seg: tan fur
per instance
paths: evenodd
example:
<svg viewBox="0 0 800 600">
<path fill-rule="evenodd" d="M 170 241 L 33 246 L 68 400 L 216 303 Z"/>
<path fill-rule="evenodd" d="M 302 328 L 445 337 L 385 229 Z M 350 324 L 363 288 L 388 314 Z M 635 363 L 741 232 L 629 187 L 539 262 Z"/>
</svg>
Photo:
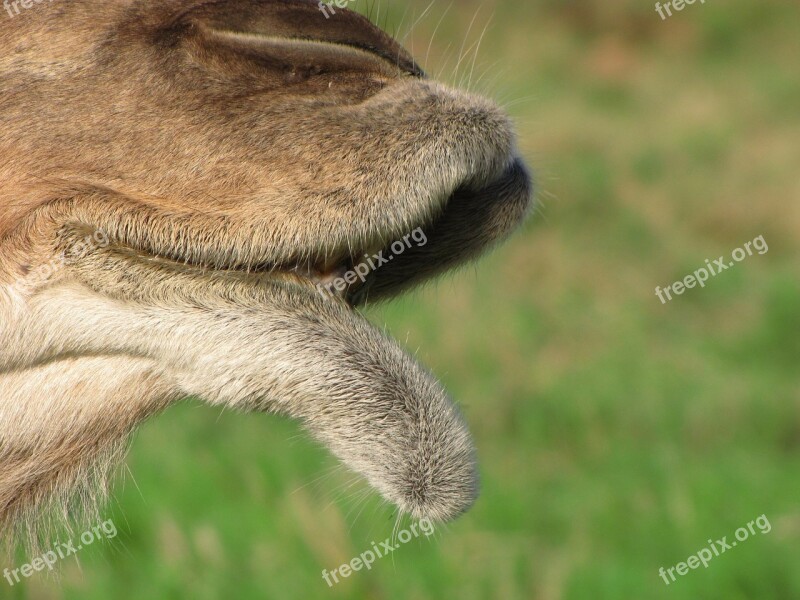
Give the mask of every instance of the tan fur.
<svg viewBox="0 0 800 600">
<path fill-rule="evenodd" d="M 0 20 L 0 526 L 35 521 L 53 501 L 62 513 L 91 499 L 92 482 L 100 484 L 137 423 L 190 394 L 216 404 L 286 413 L 304 421 L 310 432 L 400 508 L 418 517 L 451 518 L 469 507 L 477 493 L 472 444 L 459 413 L 436 380 L 399 347 L 360 317 L 352 306 L 391 295 L 473 257 L 507 235 L 529 211 L 531 181 L 516 152 L 511 122 L 490 101 L 428 80 L 404 49 L 361 16 L 342 10 L 327 21 L 314 3 L 303 0 L 133 1 L 82 0 L 38 5 L 13 19 Z M 419 226 L 425 230 L 430 243 L 413 248 L 337 298 L 318 295 L 314 284 L 332 268 L 356 264 L 365 252 L 386 247 Z M 63 253 L 69 258 L 35 287 L 17 284 Z M 84 244 L 99 233 L 108 244 Z"/>
</svg>

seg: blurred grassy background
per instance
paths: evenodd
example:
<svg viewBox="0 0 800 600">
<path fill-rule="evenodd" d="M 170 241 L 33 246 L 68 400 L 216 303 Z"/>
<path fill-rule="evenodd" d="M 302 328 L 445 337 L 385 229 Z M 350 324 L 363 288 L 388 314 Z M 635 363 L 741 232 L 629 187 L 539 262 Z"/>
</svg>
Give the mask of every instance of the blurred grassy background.
<svg viewBox="0 0 800 600">
<path fill-rule="evenodd" d="M 293 424 L 272 416 L 223 413 L 190 402 L 151 422 L 137 437 L 112 505 L 103 512 L 121 529 L 118 537 L 82 550 L 79 563 L 66 561 L 59 582 L 38 575 L 12 589 L 0 584 L 0 597 L 91 599 L 345 598 L 476 599 L 800 599 L 800 593 L 800 186 L 800 5 L 794 0 L 698 2 L 662 22 L 650 3 L 619 0 L 459 1 L 433 4 L 405 42 L 430 69 L 452 83 L 470 79 L 472 55 L 454 70 L 463 41 L 469 49 L 491 17 L 471 83 L 503 101 L 519 123 L 521 148 L 538 173 L 540 209 L 523 232 L 477 266 L 391 304 L 368 310 L 436 372 L 463 406 L 478 446 L 483 492 L 474 510 L 428 539 L 415 540 L 330 590 L 320 576 L 390 535 L 395 515 L 372 496 L 362 505 L 364 485 L 347 488 L 351 478 Z M 663 306 L 653 292 L 763 233 L 769 249 Z M 658 576 L 659 567 L 670 567 L 764 513 L 773 526 L 667 587 Z M 424 12 L 428 1 L 380 6 L 380 21 L 402 32 Z"/>
</svg>

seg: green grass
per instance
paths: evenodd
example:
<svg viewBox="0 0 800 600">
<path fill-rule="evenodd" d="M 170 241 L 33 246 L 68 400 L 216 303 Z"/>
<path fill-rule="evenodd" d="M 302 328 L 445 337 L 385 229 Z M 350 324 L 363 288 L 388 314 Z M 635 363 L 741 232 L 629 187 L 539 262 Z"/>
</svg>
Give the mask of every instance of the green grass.
<svg viewBox="0 0 800 600">
<path fill-rule="evenodd" d="M 800 89 L 798 74 L 800 8 L 795 1 L 696 3 L 662 23 L 648 2 L 455 2 L 431 47 L 429 70 L 449 72 L 475 10 L 481 10 L 469 38 L 476 41 L 491 12 L 495 16 L 481 48 L 477 74 L 496 62 L 503 75 L 487 75 L 479 86 L 505 100 L 519 124 L 521 149 L 537 170 L 541 205 L 534 220 L 508 244 L 478 265 L 390 304 L 368 310 L 370 320 L 386 326 L 439 375 L 464 408 L 478 447 L 483 490 L 474 510 L 428 539 L 415 540 L 330 590 L 320 576 L 392 534 L 394 512 L 351 481 L 295 424 L 273 416 L 232 414 L 186 402 L 147 424 L 134 441 L 126 473 L 103 514 L 117 523 L 120 535 L 81 551 L 79 565 L 66 561 L 59 581 L 37 575 L 13 589 L 0 584 L 0 598 L 137 599 L 289 598 L 618 600 L 623 599 L 795 599 L 800 597 L 800 341 L 800 187 Z M 653 292 L 763 233 L 770 248 L 663 306 Z M 668 586 L 658 576 L 659 567 L 669 568 L 764 513 L 773 531 L 755 536 Z M 406 43 L 423 56 L 445 6 L 435 5 Z M 393 6 L 387 21 L 398 25 L 406 6 Z M 428 4 L 411 2 L 406 24 Z"/>
</svg>

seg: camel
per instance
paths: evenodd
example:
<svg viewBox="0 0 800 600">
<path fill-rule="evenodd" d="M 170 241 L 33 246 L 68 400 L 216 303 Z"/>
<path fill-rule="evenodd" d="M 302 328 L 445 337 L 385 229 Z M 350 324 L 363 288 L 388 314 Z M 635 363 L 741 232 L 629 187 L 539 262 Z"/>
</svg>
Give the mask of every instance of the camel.
<svg viewBox="0 0 800 600">
<path fill-rule="evenodd" d="M 132 433 L 145 420 L 189 396 L 217 406 L 289 415 L 404 514 L 436 521 L 453 519 L 473 505 L 479 490 L 473 441 L 460 411 L 439 382 L 402 347 L 359 314 L 361 305 L 386 299 L 478 257 L 517 230 L 532 208 L 532 177 L 518 150 L 512 121 L 493 100 L 432 80 L 399 43 L 362 16 L 345 8 L 324 16 L 314 0 L 75 0 L 38 3 L 0 22 L 0 526 L 3 532 L 36 529 L 49 514 L 70 519 L 101 502 Z M 345 275 L 380 253 L 392 257 L 353 281 Z M 406 244 L 402 254 L 392 255 L 392 244 L 423 231 L 426 244 Z"/>
</svg>

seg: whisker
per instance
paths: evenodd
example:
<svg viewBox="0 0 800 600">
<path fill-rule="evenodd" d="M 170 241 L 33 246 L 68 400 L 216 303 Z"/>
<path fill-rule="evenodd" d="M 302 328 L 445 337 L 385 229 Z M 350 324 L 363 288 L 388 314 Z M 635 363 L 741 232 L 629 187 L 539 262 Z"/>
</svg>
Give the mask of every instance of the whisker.
<svg viewBox="0 0 800 600">
<path fill-rule="evenodd" d="M 449 63 L 450 58 L 450 54 L 452 47 L 452 43 L 449 43 L 445 50 L 443 57 L 442 64 L 439 69 L 439 70 L 434 78 L 438 80 L 442 79 L 442 76 Z"/>
<path fill-rule="evenodd" d="M 358 502 L 354 508 L 356 508 L 360 505 L 361 507 L 352 522 L 348 530 L 348 534 L 351 532 L 361 514 L 365 508 L 369 505 L 369 501 L 371 497 L 371 490 L 367 489 L 361 496 L 361 498 Z M 350 511 L 345 519 L 348 519 L 352 511 Z"/>
<path fill-rule="evenodd" d="M 427 14 L 434 5 L 435 0 L 431 0 L 430 4 L 428 6 L 419 18 L 414 22 L 409 30 L 403 37 L 400 41 L 401 44 L 403 44 L 409 35 L 413 32 L 416 27 Z"/>
<path fill-rule="evenodd" d="M 474 72 L 476 63 L 479 53 L 485 34 L 486 34 L 494 16 L 494 14 L 488 19 L 484 28 L 478 41 L 478 44 L 475 51 L 470 71 L 470 73 L 467 85 L 467 89 L 471 89 L 472 79 Z"/>
<path fill-rule="evenodd" d="M 467 31 L 463 39 L 461 47 L 459 51 L 459 59 L 455 68 L 456 78 L 458 74 L 458 69 L 463 59 L 464 55 L 464 50 L 466 46 L 470 34 L 473 26 L 480 12 L 480 7 L 475 12 L 469 26 Z"/>
<path fill-rule="evenodd" d="M 328 468 L 321 474 L 302 484 L 292 491 L 290 495 L 296 493 L 331 477 L 345 470 L 343 464 L 335 464 Z"/>
<path fill-rule="evenodd" d="M 445 18 L 453 5 L 452 0 L 451 1 L 439 20 L 433 32 L 426 54 L 424 63 L 424 67 L 427 71 L 427 66 L 431 50 L 435 39 L 439 29 Z"/>
<path fill-rule="evenodd" d="M 484 72 L 475 82 L 475 89 L 478 90 L 478 85 L 483 82 L 488 73 L 492 73 L 493 77 L 487 81 L 482 91 L 488 93 L 488 91 L 495 87 L 497 80 L 507 73 L 507 69 L 498 69 L 497 66 L 501 61 L 497 60 L 486 68 Z"/>
</svg>

